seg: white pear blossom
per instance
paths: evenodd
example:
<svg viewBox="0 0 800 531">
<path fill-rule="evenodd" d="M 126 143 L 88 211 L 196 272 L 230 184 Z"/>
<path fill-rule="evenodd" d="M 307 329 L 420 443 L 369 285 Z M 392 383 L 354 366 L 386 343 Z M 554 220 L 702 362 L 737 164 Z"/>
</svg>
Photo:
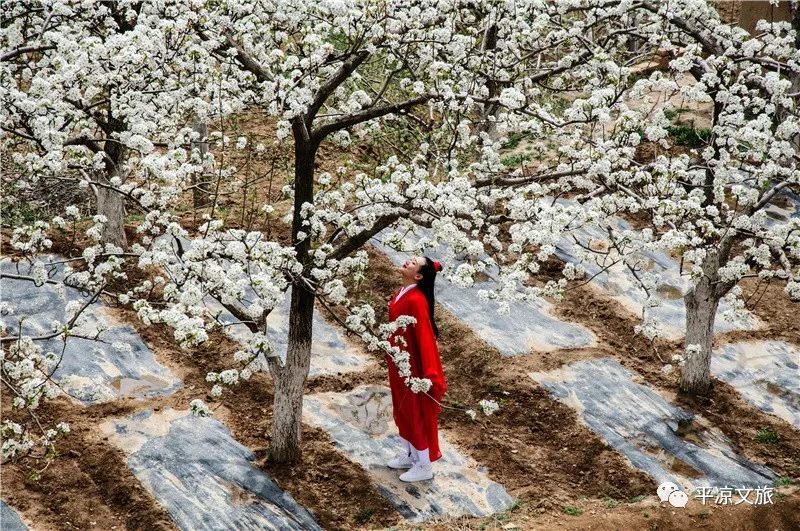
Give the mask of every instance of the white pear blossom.
<svg viewBox="0 0 800 531">
<path fill-rule="evenodd" d="M 658 303 L 659 276 L 642 272 L 642 256 L 658 251 L 679 257 L 689 286 L 683 297 L 698 297 L 710 279 L 715 303 L 728 294 L 733 313 L 743 313 L 738 283 L 749 277 L 780 280 L 794 299 L 800 298 L 800 223 L 796 217 L 777 223 L 766 213 L 783 195 L 800 188 L 796 141 L 800 120 L 792 85 L 800 70 L 794 30 L 782 23 L 759 23 L 759 38 L 721 21 L 713 5 L 705 1 L 635 2 L 609 0 L 523 1 L 493 4 L 490 17 L 470 3 L 423 0 L 416 2 L 238 2 L 149 1 L 132 11 L 125 2 L 33 2 L 9 0 L 4 8 L 15 15 L 0 30 L 2 61 L 3 147 L 12 154 L 16 180 L 5 195 L 12 196 L 56 183 L 74 185 L 76 193 L 92 194 L 97 210 L 83 218 L 77 205 L 13 228 L 10 247 L 33 267 L 29 279 L 37 285 L 50 281 L 42 256 L 52 248 L 54 236 L 80 239 L 79 255 L 62 281 L 92 294 L 108 294 L 134 309 L 144 325 L 165 324 L 179 345 L 190 350 L 208 341 L 214 328 L 225 324 L 222 308 L 253 334 L 232 363 L 212 373 L 212 397 L 258 370 L 269 370 L 276 380 L 300 367 L 279 361 L 267 316 L 288 296 L 304 298 L 303 312 L 322 304 L 342 309 L 342 325 L 372 351 L 391 356 L 413 391 L 428 391 L 430 381 L 412 378 L 407 352 L 389 342 L 390 335 L 414 320 L 379 326 L 384 304 L 370 304 L 347 286 L 359 284 L 372 264 L 363 246 L 385 228 L 385 244 L 400 247 L 408 233 L 441 250 L 446 268 L 439 277 L 509 311 L 512 302 L 559 295 L 595 267 L 632 270 L 649 310 Z M 293 179 L 275 187 L 282 200 L 252 207 L 268 221 L 291 225 L 290 242 L 272 238 L 261 228 L 241 228 L 214 205 L 189 224 L 182 210 L 198 176 L 213 168 L 218 200 L 239 191 L 243 171 L 227 152 L 257 156 L 289 147 Z M 30 338 L 4 342 L 3 367 L 29 409 L 53 391 L 37 382 L 35 369 L 48 362 Z M 263 118 L 273 138 L 257 144 L 238 130 L 209 131 L 210 154 L 198 156 L 199 135 L 188 123 L 223 123 L 247 110 Z M 531 285 L 542 264 L 559 256 L 562 243 L 588 226 L 603 234 L 582 246 L 559 278 Z M 52 441 L 58 427 L 31 438 L 25 426 L 2 446 L 4 457 L 30 451 L 29 441 Z M 645 58 L 666 51 L 672 59 L 665 66 L 634 74 L 629 43 Z M 711 348 L 687 334 L 686 367 Z M 682 105 L 696 109 L 708 123 L 691 127 L 681 121 Z M 653 341 L 660 327 L 646 316 L 635 330 Z M 334 150 L 344 158 L 315 174 L 315 167 Z M 81 307 L 66 306 L 76 331 Z M 480 407 L 488 416 L 498 405 L 487 399 Z M 524 152 L 510 147 L 524 137 Z M 494 281 L 476 287 L 483 274 Z M 309 356 L 310 340 L 300 342 Z"/>
<path fill-rule="evenodd" d="M 211 412 L 209 408 L 202 400 L 198 399 L 194 399 L 189 403 L 190 410 L 193 415 L 200 417 L 206 417 L 211 416 Z"/>
<path fill-rule="evenodd" d="M 479 402 L 479 405 L 487 416 L 492 414 L 496 412 L 499 408 L 499 404 L 493 400 L 484 399 Z"/>
</svg>

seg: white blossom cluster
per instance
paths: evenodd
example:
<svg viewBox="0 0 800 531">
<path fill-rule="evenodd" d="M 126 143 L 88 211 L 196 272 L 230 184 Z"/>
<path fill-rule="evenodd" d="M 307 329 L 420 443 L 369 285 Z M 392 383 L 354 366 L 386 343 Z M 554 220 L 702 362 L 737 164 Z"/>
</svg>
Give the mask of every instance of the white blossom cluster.
<svg viewBox="0 0 800 531">
<path fill-rule="evenodd" d="M 4 336 L 0 353 L 0 367 L 4 391 L 10 393 L 12 411 L 24 412 L 25 420 L 16 422 L 8 421 L 3 428 L 3 460 L 30 455 L 51 458 L 55 440 L 69 431 L 67 423 L 58 423 L 52 428 L 44 428 L 36 417 L 36 411 L 43 401 L 55 398 L 60 391 L 50 378 L 60 362 L 60 355 L 51 351 L 43 352 L 39 342 L 56 337 L 65 342 L 74 337 L 100 340 L 105 330 L 94 320 L 88 320 L 85 311 L 89 304 L 105 290 L 109 284 L 126 277 L 124 270 L 128 266 L 122 249 L 112 244 L 96 244 L 85 248 L 81 256 L 69 260 L 41 255 L 52 246 L 49 236 L 63 237 L 74 228 L 56 220 L 52 223 L 37 221 L 31 225 L 16 228 L 12 237 L 20 261 L 12 274 L 16 279 L 30 282 L 39 288 L 47 283 L 50 290 L 54 286 L 61 300 L 65 301 L 63 321 L 55 320 L 42 336 L 33 337 L 19 333 L 27 315 L 19 314 L 5 302 L 2 308 Z M 86 294 L 84 298 L 67 302 L 66 293 L 67 286 Z M 86 392 L 63 381 L 61 387 L 81 398 Z M 66 218 L 76 221 L 79 215 L 75 207 L 66 207 Z M 91 238 L 101 220 L 93 220 L 93 224 L 86 229 L 86 235 Z M 114 348 L 131 348 L 127 345 L 116 344 Z"/>
<path fill-rule="evenodd" d="M 52 352 L 43 353 L 41 348 L 30 337 L 21 337 L 17 340 L 4 345 L 0 351 L 0 368 L 6 389 L 12 391 L 11 407 L 14 412 L 35 411 L 43 400 L 52 399 L 58 394 L 58 389 L 48 378 L 58 361 L 58 356 Z M 0 426 L 0 434 L 2 438 L 2 462 L 24 456 L 39 448 L 42 456 L 47 455 L 52 449 L 54 442 L 61 435 L 70 431 L 68 424 L 59 421 L 54 428 L 44 429 L 37 438 L 25 423 L 21 424 L 5 418 Z"/>
<path fill-rule="evenodd" d="M 213 397 L 259 370 L 279 368 L 265 320 L 290 289 L 307 289 L 322 303 L 347 309 L 343 324 L 372 350 L 390 354 L 413 390 L 425 391 L 431 382 L 411 378 L 406 352 L 387 341 L 397 327 L 377 327 L 376 309 L 348 291 L 348 279 L 358 284 L 371 264 L 363 245 L 383 227 L 390 230 L 383 242 L 399 249 L 407 233 L 425 234 L 418 244 L 441 246 L 446 265 L 457 255 L 462 263 L 443 272 L 444 280 L 472 290 L 480 274 L 491 274 L 496 286 L 478 294 L 508 312 L 512 301 L 559 296 L 571 281 L 583 279 L 589 265 L 640 270 L 645 253 L 658 250 L 681 256 L 683 270 L 695 286 L 711 279 L 715 297 L 729 297 L 734 314 L 744 311 L 737 283 L 748 277 L 781 280 L 791 298 L 800 299 L 800 219 L 772 223 L 765 210 L 788 191 L 800 192 L 798 161 L 800 62 L 794 31 L 786 22 L 760 23 L 756 36 L 724 23 L 706 1 L 637 2 L 609 0 L 518 1 L 492 4 L 489 16 L 480 3 L 455 0 L 194 1 L 27 2 L 12 0 L 3 5 L 8 21 L 0 31 L 1 143 L 12 150 L 20 189 L 42 182 L 71 182 L 101 198 L 109 191 L 142 216 L 136 223 L 137 242 L 125 248 L 105 241 L 118 219 L 106 210 L 83 218 L 76 207 L 12 231 L 12 248 L 33 263 L 31 278 L 37 285 L 47 281 L 47 266 L 36 256 L 52 248 L 55 231 L 74 232 L 79 218 L 89 244 L 70 265 L 69 282 L 93 294 L 123 282 L 132 268 L 144 273 L 115 295 L 119 303 L 132 306 L 144 324 L 165 323 L 183 347 L 199 346 L 222 321 L 207 301 L 216 301 L 254 332 L 253 339 L 233 358 L 238 366 L 208 375 Z M 295 225 L 290 245 L 268 240 L 262 231 L 233 229 L 214 208 L 188 231 L 179 222 L 180 207 L 198 174 L 214 168 L 220 182 L 236 181 L 236 168 L 211 154 L 201 160 L 192 122 L 215 123 L 247 109 L 270 118 L 278 146 L 297 145 L 296 172 L 327 143 L 375 154 L 371 165 L 350 161 L 316 173 L 313 194 L 282 218 Z M 530 281 L 555 254 L 558 241 L 587 226 L 599 227 L 605 234 L 577 251 L 578 264 L 565 264 L 562 277 L 533 285 Z M 214 131 L 209 136 L 217 151 L 257 149 L 240 133 Z M 708 130 L 676 125 L 685 110 L 675 103 L 711 114 Z M 631 50 L 635 43 L 640 57 L 667 56 L 667 67 L 636 71 Z M 647 295 L 645 309 L 657 304 L 658 275 L 637 275 Z M 523 136 L 528 162 L 514 166 L 505 147 Z M 657 323 L 645 319 L 636 330 L 652 340 L 659 334 Z M 285 184 L 282 195 L 291 202 L 298 192 L 297 182 Z M 484 400 L 480 409 L 491 415 L 497 404 Z M 261 213 L 276 216 L 273 204 L 264 204 Z M 636 219 L 636 230 L 618 221 Z M 680 133 L 693 145 L 680 146 Z"/>
<path fill-rule="evenodd" d="M 479 404 L 483 411 L 487 416 L 491 415 L 499 409 L 499 405 L 496 401 L 484 399 L 479 402 Z"/>
</svg>

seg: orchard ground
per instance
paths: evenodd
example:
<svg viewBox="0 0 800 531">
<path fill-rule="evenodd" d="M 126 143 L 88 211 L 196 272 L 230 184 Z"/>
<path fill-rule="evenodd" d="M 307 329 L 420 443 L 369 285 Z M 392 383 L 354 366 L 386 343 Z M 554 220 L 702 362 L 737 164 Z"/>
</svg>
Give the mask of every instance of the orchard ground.
<svg viewBox="0 0 800 531">
<path fill-rule="evenodd" d="M 255 465 L 308 510 L 322 528 L 540 529 L 788 529 L 800 527 L 800 428 L 751 406 L 732 386 L 716 379 L 711 399 L 693 399 L 677 395 L 677 371 L 665 373 L 663 361 L 682 350 L 681 341 L 661 341 L 653 345 L 632 333 L 638 318 L 602 291 L 589 285 L 572 288 L 554 307 L 555 317 L 586 327 L 596 338 L 595 346 L 561 350 L 506 357 L 443 307 L 437 307 L 441 354 L 448 385 L 446 404 L 460 405 L 491 397 L 502 404 L 497 414 L 472 420 L 460 411 L 446 409 L 439 418 L 443 436 L 463 454 L 485 469 L 489 479 L 503 486 L 516 501 L 509 509 L 486 517 L 437 517 L 421 523 L 408 523 L 377 486 L 369 472 L 349 459 L 325 431 L 305 423 L 303 437 L 303 460 L 301 466 L 275 466 L 266 458 L 271 424 L 272 390 L 268 375 L 260 373 L 220 399 L 210 397 L 206 373 L 228 368 L 238 344 L 218 330 L 205 345 L 188 351 L 177 348 L 168 329 L 160 325 L 145 327 L 131 310 L 112 307 L 114 318 L 134 327 L 160 363 L 182 380 L 183 386 L 173 394 L 151 398 L 126 398 L 86 407 L 63 397 L 42 407 L 40 415 L 44 421 L 67 420 L 73 430 L 58 446 L 59 456 L 35 479 L 36 464 L 25 461 L 3 467 L 3 497 L 33 529 L 175 529 L 173 518 L 130 470 L 126 454 L 110 441 L 103 424 L 144 411 L 186 410 L 191 399 L 204 398 L 237 441 L 255 452 Z M 727 437 L 737 455 L 773 471 L 780 478 L 773 504 L 760 506 L 701 504 L 692 498 L 685 510 L 657 501 L 657 481 L 637 468 L 586 425 L 576 410 L 559 401 L 528 375 L 535 372 L 554 371 L 576 361 L 610 357 L 679 407 L 701 417 Z M 241 161 L 242 177 L 256 179 L 247 190 L 225 196 L 219 203 L 231 226 L 251 225 L 286 243 L 288 232 L 279 219 L 289 204 L 277 197 L 288 167 L 248 158 Z M 756 330 L 717 334 L 714 347 L 745 340 L 781 340 L 800 348 L 800 324 L 794 316 L 798 308 L 777 285 L 745 283 L 746 292 L 759 294 L 754 313 L 766 325 Z M 326 392 L 346 393 L 362 385 L 387 385 L 383 358 L 370 353 L 351 340 L 349 347 L 376 361 L 361 371 L 311 377 L 306 394 Z M 353 288 L 363 299 L 387 302 L 400 280 L 389 258 L 370 247 L 371 266 L 365 281 Z M 269 129 L 256 117 L 249 117 L 238 124 L 244 134 L 267 137 Z M 268 190 L 277 214 L 267 223 L 249 208 L 264 201 Z M 323 146 L 319 170 L 335 168 L 342 151 Z M 539 273 L 542 280 L 558 277 L 560 265 L 553 261 Z M 70 256 L 81 244 L 57 241 L 55 251 Z M 186 228 L 194 227 L 195 214 L 187 207 Z M 131 242 L 137 238 L 134 218 L 127 227 Z M 674 472 L 692 475 L 676 461 Z M 766 431 L 776 436 L 766 440 L 758 434 Z M 691 428 L 681 436 L 697 437 Z M 271 160 L 282 161 L 279 150 Z"/>
</svg>

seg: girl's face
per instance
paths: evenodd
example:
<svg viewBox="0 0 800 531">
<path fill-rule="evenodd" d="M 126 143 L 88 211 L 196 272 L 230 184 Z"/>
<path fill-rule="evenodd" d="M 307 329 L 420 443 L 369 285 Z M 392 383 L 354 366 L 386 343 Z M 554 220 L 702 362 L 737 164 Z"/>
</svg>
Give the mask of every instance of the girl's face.
<svg viewBox="0 0 800 531">
<path fill-rule="evenodd" d="M 404 279 L 408 282 L 416 282 L 422 279 L 422 274 L 418 272 L 425 263 L 425 258 L 422 256 L 414 256 L 404 262 L 400 269 Z"/>
</svg>

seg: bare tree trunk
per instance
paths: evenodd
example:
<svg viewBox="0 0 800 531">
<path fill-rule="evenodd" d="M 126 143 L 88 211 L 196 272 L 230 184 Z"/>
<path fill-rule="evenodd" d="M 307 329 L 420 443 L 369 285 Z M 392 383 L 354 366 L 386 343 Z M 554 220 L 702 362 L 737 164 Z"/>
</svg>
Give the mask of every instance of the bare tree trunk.
<svg viewBox="0 0 800 531">
<path fill-rule="evenodd" d="M 273 411 L 272 439 L 270 449 L 270 457 L 274 462 L 287 463 L 295 462 L 301 458 L 302 419 L 302 398 L 310 367 L 314 297 L 301 280 L 292 286 L 286 366 L 281 370 L 272 372 L 277 375 Z M 305 121 L 298 117 L 293 124 L 295 144 L 295 189 L 292 231 L 292 240 L 295 245 L 297 259 L 304 265 L 308 263 L 310 244 L 310 236 L 298 243 L 298 233 L 302 230 L 308 234 L 310 230 L 302 225 L 302 204 L 313 203 L 313 187 L 314 165 L 317 145 L 315 140 L 309 139 Z"/>
<path fill-rule="evenodd" d="M 196 119 L 193 120 L 193 130 L 199 134 L 199 139 L 192 142 L 192 151 L 197 150 L 203 163 L 203 170 L 200 175 L 196 175 L 192 177 L 193 191 L 193 205 L 195 209 L 208 205 L 211 201 L 207 186 L 208 186 L 207 180 L 208 176 L 205 170 L 205 160 L 208 154 L 208 131 L 207 124 Z"/>
<path fill-rule="evenodd" d="M 107 221 L 103 228 L 101 242 L 106 243 L 111 243 L 124 249 L 128 246 L 124 229 L 125 215 L 125 198 L 119 191 L 103 186 L 96 186 L 94 190 L 97 203 L 97 213 L 106 217 Z M 105 180 L 105 184 L 110 185 L 114 177 L 124 177 L 122 173 L 122 167 L 126 154 L 126 149 L 120 142 L 106 142 L 104 149 L 105 173 L 99 180 Z M 111 130 L 118 132 L 125 130 L 124 123 L 109 117 Z"/>
<path fill-rule="evenodd" d="M 496 104 L 484 104 L 482 112 L 482 119 L 483 123 L 479 129 L 487 133 L 492 140 L 496 140 L 498 136 L 496 121 L 494 121 L 500 107 Z M 490 21 L 484 33 L 484 39 L 482 45 L 483 51 L 493 50 L 497 47 L 498 29 L 494 21 Z M 496 97 L 500 91 L 501 86 L 491 77 L 487 80 L 486 85 L 489 91 L 488 99 L 492 99 Z M 495 74 L 490 71 L 490 76 Z"/>
<path fill-rule="evenodd" d="M 709 254 L 703 264 L 704 276 L 693 289 L 684 296 L 686 311 L 686 327 L 685 346 L 687 350 L 687 358 L 681 372 L 680 391 L 684 393 L 696 395 L 707 395 L 711 390 L 710 361 L 715 317 L 721 296 L 715 286 L 718 276 L 719 264 L 717 254 Z M 690 345 L 696 346 L 700 351 L 691 351 Z"/>
<path fill-rule="evenodd" d="M 800 50 L 800 6 L 790 2 L 790 7 L 792 15 L 791 26 L 796 31 L 795 42 L 795 48 Z M 800 73 L 792 72 L 790 69 L 786 74 L 791 81 L 790 93 L 796 93 L 800 88 Z M 792 143 L 795 153 L 800 153 L 800 135 L 795 135 L 792 140 Z M 788 110 L 781 106 L 778 113 L 778 117 L 780 121 L 784 120 L 791 114 Z"/>
<path fill-rule="evenodd" d="M 306 382 L 310 367 L 314 295 L 295 284 L 292 289 L 287 356 L 285 367 L 281 374 L 281 378 L 276 380 L 273 414 L 272 439 L 270 449 L 271 461 L 285 463 L 297 462 L 301 457 L 302 423 L 302 401 Z"/>
<path fill-rule="evenodd" d="M 118 192 L 108 188 L 98 186 L 94 189 L 97 202 L 97 213 L 106 217 L 107 221 L 103 227 L 101 242 L 114 244 L 124 249 L 127 247 L 127 242 L 124 227 L 125 216 L 124 203 L 124 197 Z"/>
</svg>

